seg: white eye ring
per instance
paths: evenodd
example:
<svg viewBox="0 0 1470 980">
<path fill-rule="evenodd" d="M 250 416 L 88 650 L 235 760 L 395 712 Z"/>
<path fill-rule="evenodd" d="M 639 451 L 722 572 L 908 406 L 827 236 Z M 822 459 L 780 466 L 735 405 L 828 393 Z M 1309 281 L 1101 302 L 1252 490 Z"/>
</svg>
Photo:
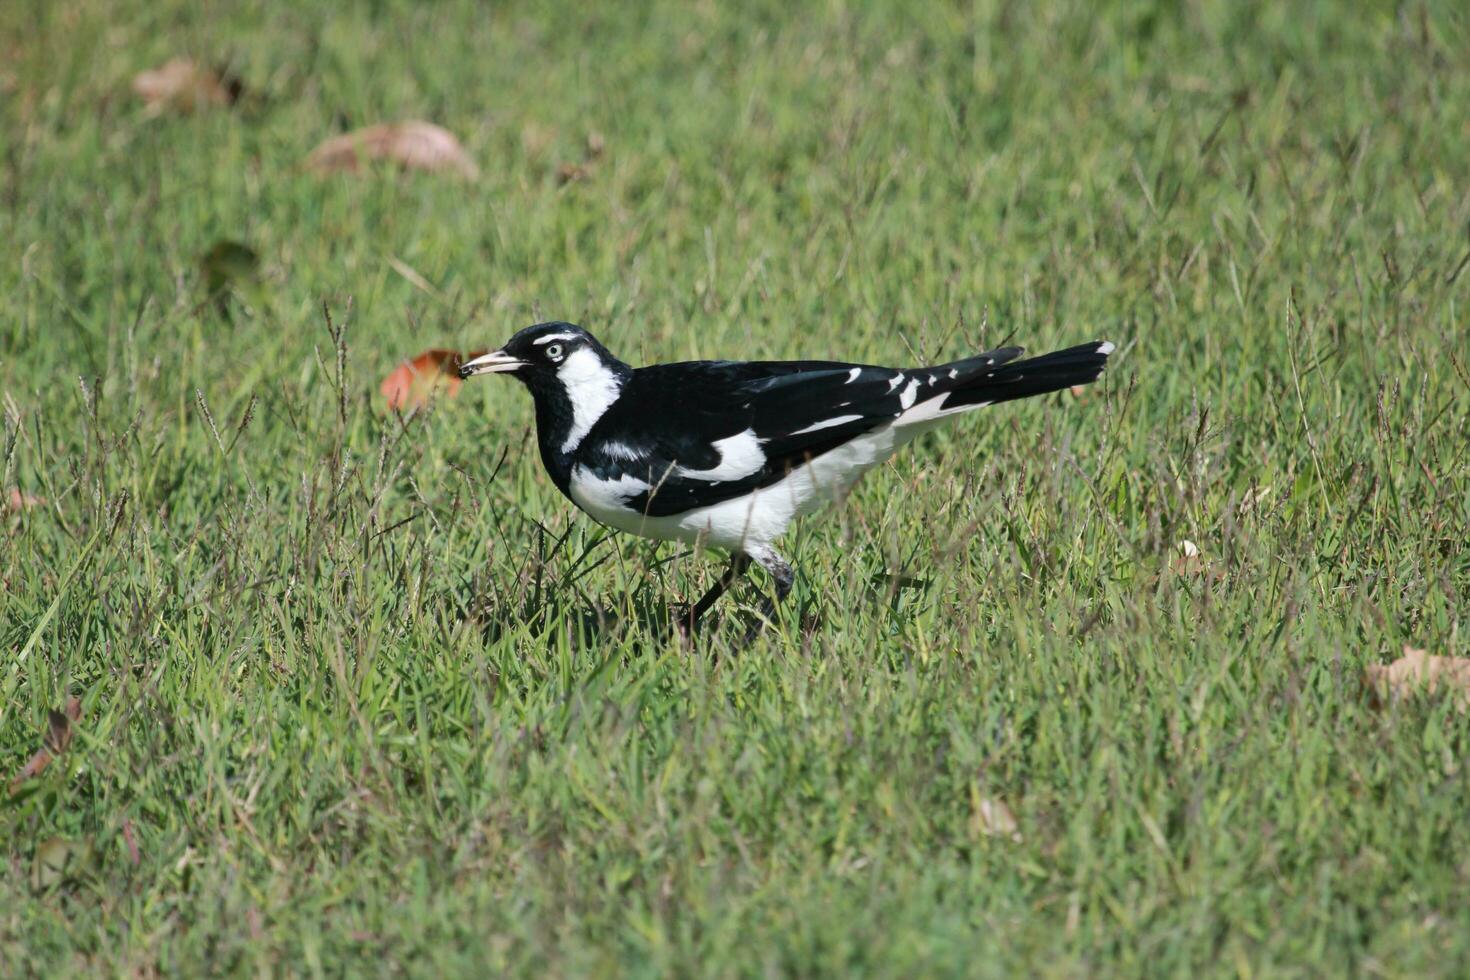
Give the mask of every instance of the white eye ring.
<svg viewBox="0 0 1470 980">
<path fill-rule="evenodd" d="M 562 345 L 558 343 L 552 343 L 546 347 L 545 352 L 548 358 L 552 360 L 560 360 L 563 352 Z"/>
</svg>

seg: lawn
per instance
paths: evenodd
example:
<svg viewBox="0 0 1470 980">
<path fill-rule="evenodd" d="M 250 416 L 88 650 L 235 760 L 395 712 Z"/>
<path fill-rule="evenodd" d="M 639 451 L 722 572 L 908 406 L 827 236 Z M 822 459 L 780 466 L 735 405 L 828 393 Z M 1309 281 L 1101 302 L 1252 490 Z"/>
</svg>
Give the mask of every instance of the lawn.
<svg viewBox="0 0 1470 980">
<path fill-rule="evenodd" d="M 12 0 L 0 5 L 0 794 L 0 974 L 875 975 L 1463 974 L 1470 969 L 1470 716 L 1449 696 L 1373 697 L 1363 672 L 1412 648 L 1470 655 L 1470 13 L 1447 2 L 810 4 L 475 4 Z M 909 366 L 1019 342 L 1038 352 L 1099 337 L 1119 347 L 1097 386 L 982 411 L 924 438 L 785 541 L 799 578 L 784 619 L 744 653 L 733 653 L 765 579 L 742 588 L 693 651 L 670 639 L 662 610 L 713 582 L 720 558 L 609 533 L 576 513 L 541 470 L 527 395 L 505 379 L 480 379 L 413 412 L 389 411 L 378 385 L 400 360 L 428 348 L 485 349 L 539 318 L 579 321 L 632 363 L 699 358 L 833 357 Z M 479 176 L 378 167 L 324 176 L 304 164 L 316 144 L 354 127 L 417 117 L 458 134 Z M 153 111 L 130 91 L 132 76 L 181 55 L 227 69 L 243 89 L 235 104 Z M 9 788 L 71 697 L 70 741 L 47 768 Z"/>
</svg>

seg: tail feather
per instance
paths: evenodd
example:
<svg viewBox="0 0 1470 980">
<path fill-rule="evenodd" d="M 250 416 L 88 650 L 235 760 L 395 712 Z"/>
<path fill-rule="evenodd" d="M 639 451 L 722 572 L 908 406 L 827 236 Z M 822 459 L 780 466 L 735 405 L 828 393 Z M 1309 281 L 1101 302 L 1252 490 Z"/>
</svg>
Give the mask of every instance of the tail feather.
<svg viewBox="0 0 1470 980">
<path fill-rule="evenodd" d="M 967 381 L 947 396 L 942 408 L 949 410 L 970 405 L 991 404 L 1024 398 L 1091 383 L 1100 376 L 1114 347 L 1109 341 L 1095 341 L 1025 360 L 1005 359 L 1001 366 Z"/>
</svg>

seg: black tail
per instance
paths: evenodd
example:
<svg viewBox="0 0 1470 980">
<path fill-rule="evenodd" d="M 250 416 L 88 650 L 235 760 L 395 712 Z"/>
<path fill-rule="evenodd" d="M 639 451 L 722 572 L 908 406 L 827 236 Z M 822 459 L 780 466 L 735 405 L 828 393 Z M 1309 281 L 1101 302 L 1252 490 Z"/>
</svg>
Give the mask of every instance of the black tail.
<svg viewBox="0 0 1470 980">
<path fill-rule="evenodd" d="M 944 404 L 945 409 L 984 403 L 991 404 L 1024 398 L 1091 383 L 1100 376 L 1115 345 L 1104 341 L 1095 341 L 1025 360 L 1010 360 L 991 371 L 980 374 L 950 393 Z"/>
</svg>

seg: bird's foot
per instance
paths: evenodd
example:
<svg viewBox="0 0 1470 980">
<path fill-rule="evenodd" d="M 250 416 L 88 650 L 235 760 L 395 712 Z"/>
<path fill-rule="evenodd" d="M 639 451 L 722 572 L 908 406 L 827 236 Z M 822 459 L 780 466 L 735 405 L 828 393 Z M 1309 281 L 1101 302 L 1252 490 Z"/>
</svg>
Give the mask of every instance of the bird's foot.
<svg viewBox="0 0 1470 980">
<path fill-rule="evenodd" d="M 692 648 L 697 631 L 697 620 L 695 612 L 695 605 L 691 603 L 671 603 L 668 607 L 669 623 L 675 635 L 682 645 Z"/>
<path fill-rule="evenodd" d="M 735 652 L 743 652 L 755 643 L 765 629 L 765 619 L 757 618 L 736 643 L 734 648 Z"/>
<path fill-rule="evenodd" d="M 752 645 L 762 634 L 768 625 L 777 625 L 777 604 L 769 596 L 763 596 L 760 605 L 752 622 L 735 646 L 736 652 L 743 651 Z"/>
</svg>

